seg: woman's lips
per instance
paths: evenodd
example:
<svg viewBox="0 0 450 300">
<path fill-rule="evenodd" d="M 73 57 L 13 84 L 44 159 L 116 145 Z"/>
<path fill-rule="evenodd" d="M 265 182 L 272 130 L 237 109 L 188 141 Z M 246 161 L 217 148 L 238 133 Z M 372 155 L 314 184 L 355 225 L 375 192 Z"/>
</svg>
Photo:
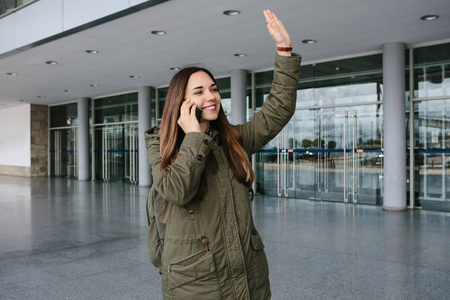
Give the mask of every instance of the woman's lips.
<svg viewBox="0 0 450 300">
<path fill-rule="evenodd" d="M 215 110 L 216 109 L 216 105 L 213 105 L 205 107 L 204 106 L 203 110 Z"/>
</svg>

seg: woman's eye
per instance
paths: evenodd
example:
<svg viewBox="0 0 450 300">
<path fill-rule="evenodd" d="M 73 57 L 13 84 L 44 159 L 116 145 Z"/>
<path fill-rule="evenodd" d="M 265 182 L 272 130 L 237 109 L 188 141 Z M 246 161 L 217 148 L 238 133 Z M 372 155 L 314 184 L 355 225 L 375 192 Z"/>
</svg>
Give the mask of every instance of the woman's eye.
<svg viewBox="0 0 450 300">
<path fill-rule="evenodd" d="M 197 94 L 196 95 L 203 93 L 200 91 L 198 91 L 193 94 Z"/>
</svg>

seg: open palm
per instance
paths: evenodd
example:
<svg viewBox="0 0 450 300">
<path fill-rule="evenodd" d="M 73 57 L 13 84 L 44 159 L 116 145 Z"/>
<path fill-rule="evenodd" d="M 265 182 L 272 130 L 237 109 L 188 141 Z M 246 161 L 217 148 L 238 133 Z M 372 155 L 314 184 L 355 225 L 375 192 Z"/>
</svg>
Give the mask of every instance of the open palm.
<svg viewBox="0 0 450 300">
<path fill-rule="evenodd" d="M 278 48 L 279 47 L 288 47 L 292 44 L 291 43 L 289 35 L 282 22 L 278 19 L 274 13 L 269 10 L 264 10 L 264 14 L 266 19 L 267 24 L 267 28 L 272 38 L 275 42 Z"/>
</svg>

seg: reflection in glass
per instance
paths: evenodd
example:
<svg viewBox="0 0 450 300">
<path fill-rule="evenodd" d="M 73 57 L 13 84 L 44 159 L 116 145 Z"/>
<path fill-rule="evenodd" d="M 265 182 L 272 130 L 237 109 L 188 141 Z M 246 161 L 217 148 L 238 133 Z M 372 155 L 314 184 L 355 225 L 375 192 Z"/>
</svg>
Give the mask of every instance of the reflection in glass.
<svg viewBox="0 0 450 300">
<path fill-rule="evenodd" d="M 289 123 L 280 134 L 256 154 L 256 180 L 257 192 L 270 195 L 372 204 L 382 204 L 383 143 L 382 104 L 382 58 L 379 54 L 370 56 L 316 64 L 302 67 L 297 94 L 297 110 Z M 259 110 L 270 91 L 273 71 L 255 74 L 256 109 Z"/>
<path fill-rule="evenodd" d="M 382 100 L 382 54 L 370 55 L 372 56 L 359 57 L 336 61 L 328 62 L 305 66 L 301 66 L 301 72 L 299 80 L 299 88 L 297 94 L 297 108 L 326 105 L 340 105 L 360 103 L 375 102 Z M 273 70 L 255 74 L 256 102 L 257 109 L 261 107 L 265 99 L 265 95 L 269 94 L 273 76 Z"/>
<path fill-rule="evenodd" d="M 294 116 L 282 132 L 257 153 L 256 161 L 257 165 L 256 179 L 257 191 L 267 195 L 317 199 L 333 201 L 346 201 L 370 204 L 382 204 L 382 173 L 383 169 L 382 132 L 382 112 L 381 105 L 371 105 L 364 106 L 323 108 L 311 110 L 297 110 Z"/>
</svg>

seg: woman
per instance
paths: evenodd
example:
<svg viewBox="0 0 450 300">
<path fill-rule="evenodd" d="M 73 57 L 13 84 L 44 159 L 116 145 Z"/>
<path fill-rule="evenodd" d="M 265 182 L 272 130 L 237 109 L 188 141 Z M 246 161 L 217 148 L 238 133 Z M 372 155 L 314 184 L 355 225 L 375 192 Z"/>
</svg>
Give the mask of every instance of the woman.
<svg viewBox="0 0 450 300">
<path fill-rule="evenodd" d="M 248 194 L 255 176 L 248 157 L 257 151 L 277 135 L 293 115 L 295 108 L 297 87 L 301 56 L 291 53 L 290 38 L 283 25 L 270 10 L 265 10 L 264 14 L 269 32 L 276 44 L 278 52 L 276 56 L 272 89 L 261 111 L 256 114 L 250 122 L 236 126 L 230 125 L 221 106 L 221 99 L 215 79 L 207 70 L 193 67 L 183 69 L 174 76 L 169 87 L 160 127 L 152 128 L 146 132 L 146 141 L 153 178 L 152 191 L 170 203 L 165 231 L 164 250 L 161 258 L 162 290 L 164 299 L 271 299 L 268 266 L 262 241 L 254 226 Z M 197 121 L 196 108 L 202 109 L 202 121 Z"/>
</svg>

